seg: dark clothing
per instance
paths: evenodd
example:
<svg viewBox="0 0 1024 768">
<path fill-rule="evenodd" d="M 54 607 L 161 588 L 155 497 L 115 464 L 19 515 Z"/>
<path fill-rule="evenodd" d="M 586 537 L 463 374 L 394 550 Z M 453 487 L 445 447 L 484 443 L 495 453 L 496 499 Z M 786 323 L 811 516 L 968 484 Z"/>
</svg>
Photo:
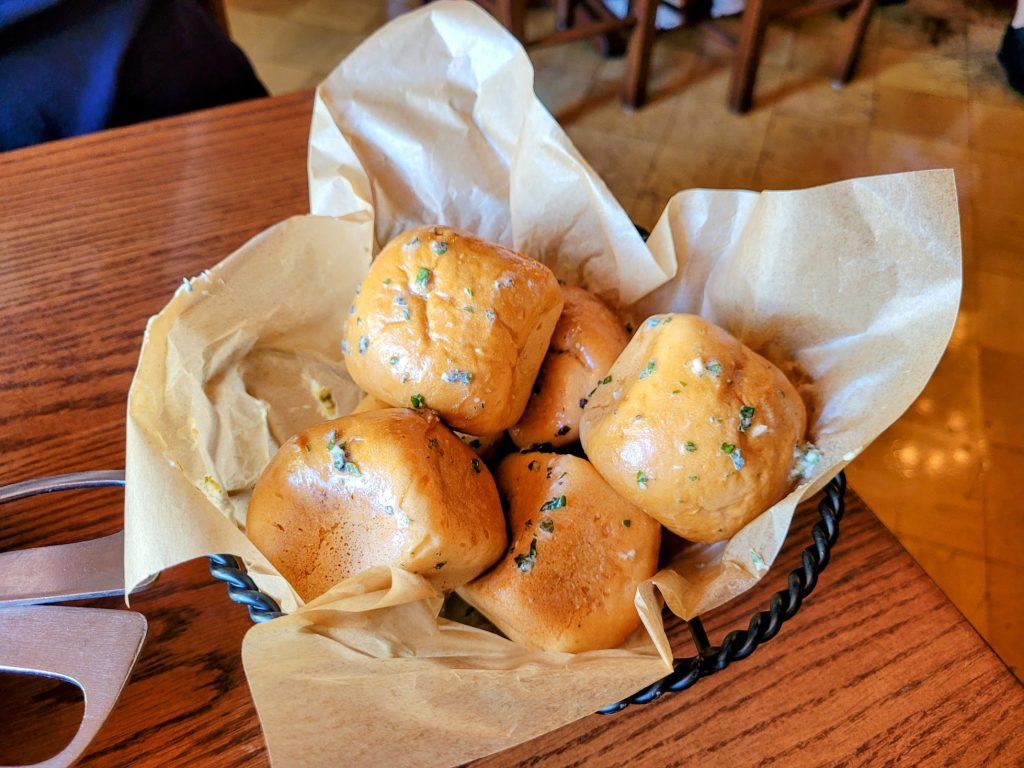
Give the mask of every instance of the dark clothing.
<svg viewBox="0 0 1024 768">
<path fill-rule="evenodd" d="M 0 151 L 102 129 L 267 95 L 243 53 L 195 0 L 0 0 Z"/>
</svg>

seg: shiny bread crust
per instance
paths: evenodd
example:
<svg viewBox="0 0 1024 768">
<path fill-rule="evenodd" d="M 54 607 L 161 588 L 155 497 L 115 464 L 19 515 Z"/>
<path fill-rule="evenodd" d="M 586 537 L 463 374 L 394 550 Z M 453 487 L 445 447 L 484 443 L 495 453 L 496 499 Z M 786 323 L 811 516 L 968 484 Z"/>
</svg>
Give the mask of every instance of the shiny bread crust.
<svg viewBox="0 0 1024 768">
<path fill-rule="evenodd" d="M 532 452 L 510 455 L 503 460 L 496 473 L 499 489 L 507 504 L 511 539 L 509 551 L 491 570 L 459 590 L 459 596 L 483 614 L 513 641 L 530 647 L 567 652 L 574 652 L 619 647 L 641 624 L 633 602 L 637 586 L 657 571 L 661 526 L 642 511 L 614 493 L 586 460 L 573 456 Z"/>
<path fill-rule="evenodd" d="M 507 546 L 505 522 L 495 483 L 485 464 L 429 411 L 395 408 L 365 412 L 323 423 L 289 439 L 273 457 L 255 486 L 247 515 L 246 534 L 305 600 L 311 600 L 341 581 L 374 566 L 398 566 L 427 578 L 441 590 L 451 590 L 476 577 L 499 558 Z"/>
<path fill-rule="evenodd" d="M 679 536 L 695 542 L 709 543 L 728 539 L 759 514 L 784 497 L 793 484 L 790 477 L 795 451 L 805 436 L 807 418 L 805 406 L 797 390 L 777 367 L 745 346 L 726 331 L 695 315 L 666 314 L 653 316 L 643 323 L 589 401 L 581 420 L 581 444 L 595 468 L 618 493 L 641 508 Z"/>
<path fill-rule="evenodd" d="M 520 419 L 562 308 L 562 294 L 554 274 L 541 263 L 503 247 L 440 225 L 409 230 L 386 245 L 375 259 L 353 303 L 344 332 L 342 348 L 350 375 L 363 390 L 396 407 L 427 407 L 437 411 L 451 428 L 479 436 L 503 431 Z"/>
</svg>

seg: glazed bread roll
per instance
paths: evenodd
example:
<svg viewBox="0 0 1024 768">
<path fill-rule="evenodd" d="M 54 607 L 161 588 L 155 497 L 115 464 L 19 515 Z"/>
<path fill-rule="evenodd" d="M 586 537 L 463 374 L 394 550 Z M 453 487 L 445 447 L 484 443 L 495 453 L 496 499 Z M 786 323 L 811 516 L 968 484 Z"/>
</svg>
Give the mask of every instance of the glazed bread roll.
<svg viewBox="0 0 1024 768">
<path fill-rule="evenodd" d="M 483 576 L 460 589 L 458 594 L 515 642 L 548 650 L 572 652 L 618 647 L 641 623 L 633 602 L 637 586 L 657 571 L 661 527 L 642 511 L 614 493 L 586 460 L 570 455 L 533 453 L 513 454 L 504 459 L 497 471 L 498 486 L 507 503 L 512 542 L 507 555 Z"/>
<path fill-rule="evenodd" d="M 484 463 L 430 412 L 390 408 L 352 415 L 321 424 L 288 440 L 269 463 L 255 487 L 247 515 L 247 535 L 307 602 L 345 579 L 374 566 L 398 566 L 425 577 L 441 590 L 450 590 L 474 578 L 500 557 L 506 545 L 506 526 L 494 481 Z"/>
<path fill-rule="evenodd" d="M 605 375 L 630 338 L 613 312 L 594 295 L 581 288 L 566 286 L 562 288 L 564 305 L 526 409 L 518 423 L 509 430 L 510 437 L 520 449 L 547 443 L 555 447 L 575 442 L 579 437 L 579 421 L 589 393 Z"/>
<path fill-rule="evenodd" d="M 644 322 L 590 400 L 581 420 L 581 439 L 585 452 L 597 470 L 619 494 L 639 506 L 673 532 L 696 543 L 727 540 L 761 512 L 779 500 L 788 492 L 795 452 L 806 431 L 806 408 L 795 388 L 778 368 L 718 327 L 694 315 L 656 315 Z"/>
<path fill-rule="evenodd" d="M 342 345 L 350 375 L 362 389 L 393 405 L 434 409 L 453 428 L 474 435 L 492 434 L 508 428 L 520 418 L 562 308 L 561 292 L 554 274 L 541 263 L 494 244 L 444 227 L 426 227 L 406 232 L 387 245 L 375 259 L 351 308 Z"/>
<path fill-rule="evenodd" d="M 470 435 L 456 431 L 455 434 L 462 442 L 468 446 L 479 456 L 486 459 L 492 457 L 504 436 L 504 432 L 481 436 Z M 372 395 L 365 395 L 356 406 L 351 414 L 356 414 L 374 410 L 378 410 L 391 407 L 390 405 Z"/>
</svg>

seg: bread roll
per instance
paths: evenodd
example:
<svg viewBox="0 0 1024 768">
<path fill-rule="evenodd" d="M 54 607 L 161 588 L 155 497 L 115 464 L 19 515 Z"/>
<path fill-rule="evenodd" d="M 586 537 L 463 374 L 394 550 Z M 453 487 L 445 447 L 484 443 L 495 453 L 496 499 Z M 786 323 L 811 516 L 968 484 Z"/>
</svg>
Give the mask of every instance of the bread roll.
<svg viewBox="0 0 1024 768">
<path fill-rule="evenodd" d="M 778 368 L 718 327 L 694 315 L 656 315 L 644 322 L 587 404 L 581 422 L 581 440 L 587 456 L 612 488 L 682 537 L 698 543 L 725 540 L 786 494 L 795 451 L 806 430 L 806 408 L 795 388 Z"/>
<path fill-rule="evenodd" d="M 575 442 L 579 437 L 579 421 L 589 393 L 604 376 L 627 343 L 629 338 L 623 326 L 613 312 L 594 295 L 581 288 L 566 286 L 562 288 L 564 301 L 563 309 L 525 411 L 518 423 L 509 430 L 510 437 L 518 447 L 523 448 L 548 443 L 555 447 Z"/>
<path fill-rule="evenodd" d="M 247 535 L 307 602 L 341 581 L 374 566 L 398 566 L 426 577 L 441 590 L 450 590 L 474 578 L 501 556 L 506 544 L 505 522 L 494 481 L 484 463 L 430 412 L 388 408 L 352 415 L 321 424 L 288 440 L 269 463 L 255 487 L 247 515 Z"/>
<path fill-rule="evenodd" d="M 562 307 L 562 297 L 555 277 L 545 265 L 502 247 L 445 227 L 427 227 L 409 231 L 389 243 L 376 257 L 353 304 L 346 326 L 342 347 L 350 375 L 362 389 L 393 405 L 434 408 L 451 428 L 478 436 L 504 431 L 521 417 Z"/>
<path fill-rule="evenodd" d="M 460 589 L 458 594 L 515 642 L 544 649 L 572 652 L 618 647 L 641 623 L 634 605 L 636 586 L 656 573 L 661 527 L 643 512 L 614 493 L 586 460 L 570 455 L 527 453 L 509 455 L 497 469 L 498 486 L 507 503 L 512 542 L 508 553 L 488 573 Z"/>
</svg>

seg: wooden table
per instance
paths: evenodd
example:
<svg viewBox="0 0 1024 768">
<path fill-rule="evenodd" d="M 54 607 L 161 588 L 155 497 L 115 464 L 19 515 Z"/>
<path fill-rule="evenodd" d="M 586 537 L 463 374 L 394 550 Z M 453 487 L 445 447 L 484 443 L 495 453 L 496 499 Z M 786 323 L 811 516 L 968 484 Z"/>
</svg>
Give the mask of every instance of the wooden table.
<svg viewBox="0 0 1024 768">
<path fill-rule="evenodd" d="M 311 99 L 308 93 L 244 104 L 0 155 L 0 456 L 0 483 L 70 471 L 122 467 L 126 397 L 147 317 L 159 311 L 184 276 L 199 273 L 264 228 L 292 214 L 308 211 L 304 160 Z M 778 636 L 747 659 L 683 692 L 609 717 L 595 715 L 502 754 L 479 761 L 479 765 L 722 765 L 1010 765 L 1024 762 L 1024 689 L 954 607 L 856 497 L 852 497 L 836 554 L 813 596 Z M 267 764 L 267 756 L 238 654 L 249 619 L 208 575 L 204 561 L 173 568 L 133 603 L 151 623 L 146 646 L 123 697 L 84 761 L 89 765 L 230 766 Z M 95 491 L 28 501 L 3 510 L 0 550 L 77 540 L 118 530 L 123 515 L 119 491 Z M 705 619 L 713 641 L 743 625 L 777 588 L 808 541 L 813 512 L 800 514 L 778 569 L 762 587 Z M 38 759 L 58 750 L 47 730 L 34 725 L 30 705 L 12 713 L 0 704 L 0 764 L 14 748 Z M 682 656 L 692 653 L 681 627 L 676 634 Z"/>
</svg>

